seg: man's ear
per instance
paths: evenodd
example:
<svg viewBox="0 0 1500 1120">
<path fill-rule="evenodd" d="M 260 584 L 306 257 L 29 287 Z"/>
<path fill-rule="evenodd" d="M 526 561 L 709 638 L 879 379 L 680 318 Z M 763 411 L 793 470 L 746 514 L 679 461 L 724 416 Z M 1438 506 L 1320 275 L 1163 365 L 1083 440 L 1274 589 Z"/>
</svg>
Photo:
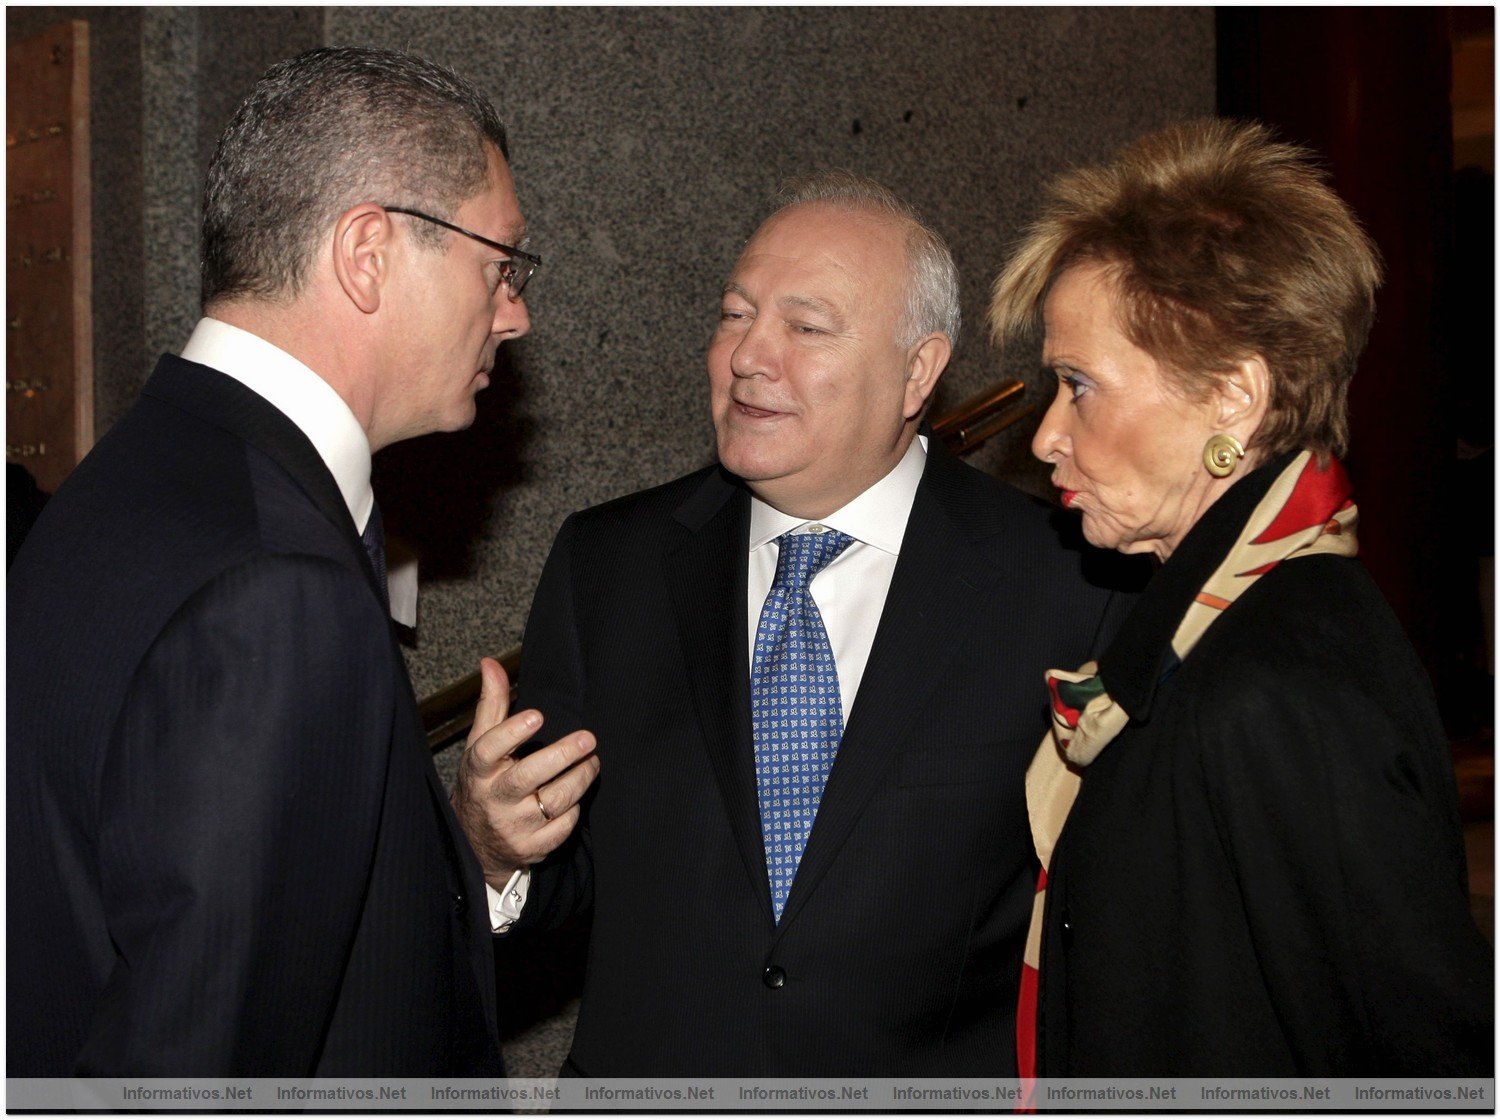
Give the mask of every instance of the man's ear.
<svg viewBox="0 0 1500 1120">
<path fill-rule="evenodd" d="M 1218 376 L 1218 385 L 1213 398 L 1215 409 L 1215 429 L 1235 435 L 1243 444 L 1248 445 L 1261 424 L 1269 405 L 1271 381 L 1268 366 L 1258 354 L 1238 361 L 1230 370 Z"/>
<path fill-rule="evenodd" d="M 945 334 L 938 333 L 928 336 L 910 350 L 908 360 L 908 375 L 905 387 L 904 419 L 911 420 L 919 416 L 925 407 L 950 359 L 953 345 Z"/>
<path fill-rule="evenodd" d="M 372 314 L 379 310 L 382 290 L 389 277 L 391 263 L 390 256 L 394 227 L 388 213 L 374 203 L 364 203 L 352 208 L 341 215 L 335 227 L 332 250 L 334 270 L 341 288 L 350 301 L 363 313 Z"/>
</svg>

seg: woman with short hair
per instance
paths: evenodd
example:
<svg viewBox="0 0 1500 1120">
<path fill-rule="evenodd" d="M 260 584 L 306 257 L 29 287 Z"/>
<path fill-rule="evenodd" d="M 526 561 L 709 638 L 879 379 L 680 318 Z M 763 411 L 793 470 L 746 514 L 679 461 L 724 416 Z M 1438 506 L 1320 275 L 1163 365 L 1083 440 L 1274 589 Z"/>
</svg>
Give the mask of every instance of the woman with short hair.
<svg viewBox="0 0 1500 1120">
<path fill-rule="evenodd" d="M 1205 120 L 1172 126 L 1127 146 L 1105 165 L 1072 172 L 1053 184 L 1047 208 L 995 285 L 990 319 L 1001 339 L 1044 325 L 1044 360 L 1059 388 L 1032 444 L 1092 545 L 1155 556 L 1161 566 L 1100 662 L 1047 675 L 1055 725 L 1028 773 L 1028 802 L 1043 872 L 1021 1001 L 1021 1069 L 1051 1076 L 1477 1075 L 1493 1071 L 1493 954 L 1470 915 L 1453 771 L 1430 685 L 1403 631 L 1356 557 L 1356 511 L 1340 457 L 1347 447 L 1347 388 L 1372 321 L 1380 268 L 1374 246 L 1303 149 L 1275 142 L 1263 126 Z"/>
</svg>

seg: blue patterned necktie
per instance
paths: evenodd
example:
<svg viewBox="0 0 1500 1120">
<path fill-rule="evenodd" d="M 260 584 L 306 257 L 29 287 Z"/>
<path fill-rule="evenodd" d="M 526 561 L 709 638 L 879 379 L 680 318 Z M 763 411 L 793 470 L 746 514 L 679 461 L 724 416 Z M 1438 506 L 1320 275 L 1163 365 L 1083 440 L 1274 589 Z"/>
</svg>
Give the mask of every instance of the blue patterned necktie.
<svg viewBox="0 0 1500 1120">
<path fill-rule="evenodd" d="M 774 912 L 779 922 L 844 730 L 836 664 L 822 619 L 810 592 L 811 579 L 853 543 L 852 538 L 836 531 L 781 535 L 775 578 L 759 618 L 751 674 L 751 698 L 756 772 L 763 837 Z"/>
<path fill-rule="evenodd" d="M 384 542 L 383 521 L 378 504 L 372 504 L 371 512 L 361 538 L 362 543 L 368 555 L 378 583 L 383 603 L 389 607 L 389 599 Z"/>
</svg>

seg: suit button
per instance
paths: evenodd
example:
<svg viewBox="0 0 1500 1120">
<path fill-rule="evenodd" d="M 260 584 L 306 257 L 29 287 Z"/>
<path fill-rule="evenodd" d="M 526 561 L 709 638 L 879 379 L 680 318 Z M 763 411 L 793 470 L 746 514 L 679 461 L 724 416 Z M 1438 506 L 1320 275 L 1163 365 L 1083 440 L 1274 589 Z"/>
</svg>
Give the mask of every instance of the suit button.
<svg viewBox="0 0 1500 1120">
<path fill-rule="evenodd" d="M 456 915 L 461 915 L 465 909 L 465 896 L 460 892 L 450 892 L 451 912 Z"/>
<path fill-rule="evenodd" d="M 784 986 L 786 979 L 786 973 L 781 967 L 773 965 L 765 969 L 762 977 L 764 985 L 770 989 L 778 989 Z"/>
<path fill-rule="evenodd" d="M 1060 929 L 1064 945 L 1066 946 L 1071 944 L 1073 932 L 1073 924 L 1070 911 L 1064 907 L 1060 921 Z"/>
</svg>

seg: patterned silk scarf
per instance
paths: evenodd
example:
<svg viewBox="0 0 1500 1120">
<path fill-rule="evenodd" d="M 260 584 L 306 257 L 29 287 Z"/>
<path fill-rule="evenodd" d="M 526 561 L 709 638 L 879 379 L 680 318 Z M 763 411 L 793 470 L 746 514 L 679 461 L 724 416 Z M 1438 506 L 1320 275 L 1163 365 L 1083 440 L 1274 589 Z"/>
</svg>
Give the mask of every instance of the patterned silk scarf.
<svg viewBox="0 0 1500 1120">
<path fill-rule="evenodd" d="M 1357 509 L 1346 473 L 1336 459 L 1320 470 L 1313 456 L 1305 451 L 1297 455 L 1272 484 L 1225 557 L 1190 604 L 1170 643 L 1178 661 L 1184 660 L 1206 631 L 1258 579 L 1284 560 L 1322 553 L 1349 556 L 1356 554 Z M 1017 1048 L 1021 1074 L 1030 1098 L 1029 1082 L 1035 1078 L 1038 983 L 1047 873 L 1056 843 L 1082 782 L 1082 772 L 1129 722 L 1130 715 L 1111 699 L 1092 660 L 1075 672 L 1052 670 L 1046 674 L 1053 723 L 1026 774 L 1026 790 L 1030 825 L 1041 868 L 1025 952 L 1017 1019 Z"/>
</svg>

